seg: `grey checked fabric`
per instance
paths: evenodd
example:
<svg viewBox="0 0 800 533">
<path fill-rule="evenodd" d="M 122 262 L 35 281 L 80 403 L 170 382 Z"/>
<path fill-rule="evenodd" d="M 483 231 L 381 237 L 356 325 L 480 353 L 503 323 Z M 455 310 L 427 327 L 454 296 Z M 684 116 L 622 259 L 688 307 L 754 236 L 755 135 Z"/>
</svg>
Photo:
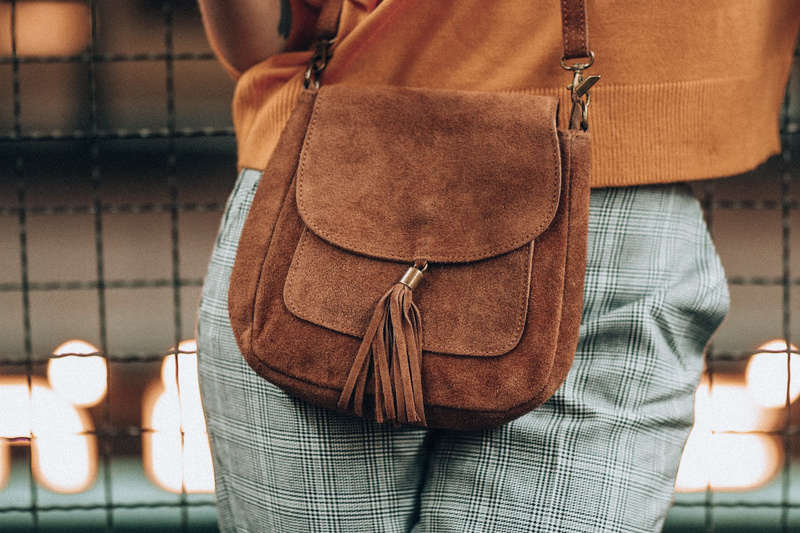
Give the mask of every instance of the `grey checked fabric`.
<svg viewBox="0 0 800 533">
<path fill-rule="evenodd" d="M 725 278 L 695 200 L 686 186 L 672 185 L 594 190 L 592 194 L 586 292 L 580 340 L 573 369 L 556 395 L 537 410 L 497 430 L 467 433 L 387 427 L 334 413 L 297 401 L 254 374 L 239 353 L 228 321 L 226 295 L 239 235 L 261 174 L 244 169 L 230 199 L 208 273 L 199 318 L 200 377 L 215 465 L 219 520 L 223 531 L 256 532 L 442 532 L 659 532 L 670 503 L 679 458 L 693 420 L 693 394 L 701 372 L 703 347 L 727 311 L 728 298 Z"/>
</svg>

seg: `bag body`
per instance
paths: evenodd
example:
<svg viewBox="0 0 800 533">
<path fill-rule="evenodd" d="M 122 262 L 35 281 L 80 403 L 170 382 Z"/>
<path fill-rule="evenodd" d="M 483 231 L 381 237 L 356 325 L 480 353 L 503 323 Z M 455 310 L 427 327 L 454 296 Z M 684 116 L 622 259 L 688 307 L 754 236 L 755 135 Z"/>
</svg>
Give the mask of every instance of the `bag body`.
<svg viewBox="0 0 800 533">
<path fill-rule="evenodd" d="M 557 130 L 557 99 L 542 96 L 384 87 L 326 86 L 302 92 L 262 178 L 242 234 L 230 284 L 229 305 L 232 326 L 243 355 L 254 370 L 292 395 L 322 406 L 377 419 L 433 427 L 471 430 L 497 427 L 540 405 L 559 387 L 571 365 L 581 317 L 589 194 L 589 134 L 579 129 Z M 397 283 L 411 265 L 425 271 L 417 285 Z M 394 287 L 405 294 L 382 314 L 381 307 Z"/>
</svg>

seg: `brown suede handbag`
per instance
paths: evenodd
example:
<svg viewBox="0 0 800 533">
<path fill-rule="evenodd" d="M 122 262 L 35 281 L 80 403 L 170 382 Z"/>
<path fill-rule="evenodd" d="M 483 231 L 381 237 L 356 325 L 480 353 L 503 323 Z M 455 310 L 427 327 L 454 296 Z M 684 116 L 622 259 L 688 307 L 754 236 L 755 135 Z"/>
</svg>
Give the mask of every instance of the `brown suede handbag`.
<svg viewBox="0 0 800 533">
<path fill-rule="evenodd" d="M 243 356 L 255 371 L 293 396 L 327 408 L 397 424 L 469 430 L 495 428 L 537 407 L 555 393 L 570 368 L 577 342 L 582 305 L 589 199 L 589 136 L 586 130 L 587 90 L 599 77 L 582 75 L 594 59 L 587 42 L 584 0 L 563 0 L 562 7 L 565 52 L 561 64 L 573 73 L 570 129 L 557 129 L 558 99 L 544 96 L 389 87 L 319 86 L 319 77 L 329 57 L 328 40 L 321 40 L 307 73 L 307 89 L 302 93 L 262 177 L 243 230 L 230 283 L 229 308 L 232 326 Z M 575 58 L 589 58 L 588 63 L 565 64 Z"/>
</svg>

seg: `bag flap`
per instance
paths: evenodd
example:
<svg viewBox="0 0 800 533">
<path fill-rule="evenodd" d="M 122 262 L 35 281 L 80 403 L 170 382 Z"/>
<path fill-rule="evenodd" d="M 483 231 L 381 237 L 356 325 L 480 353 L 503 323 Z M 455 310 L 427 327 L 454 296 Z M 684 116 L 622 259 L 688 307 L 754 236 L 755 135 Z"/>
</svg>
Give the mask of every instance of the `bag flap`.
<svg viewBox="0 0 800 533">
<path fill-rule="evenodd" d="M 535 239 L 550 223 L 556 211 L 560 189 L 560 159 L 556 125 L 557 99 L 523 94 L 444 91 L 425 89 L 325 86 L 319 91 L 298 167 L 297 204 L 304 222 L 320 238 L 344 249 L 371 257 L 408 262 L 420 258 L 435 262 L 467 262 L 503 254 Z"/>
</svg>

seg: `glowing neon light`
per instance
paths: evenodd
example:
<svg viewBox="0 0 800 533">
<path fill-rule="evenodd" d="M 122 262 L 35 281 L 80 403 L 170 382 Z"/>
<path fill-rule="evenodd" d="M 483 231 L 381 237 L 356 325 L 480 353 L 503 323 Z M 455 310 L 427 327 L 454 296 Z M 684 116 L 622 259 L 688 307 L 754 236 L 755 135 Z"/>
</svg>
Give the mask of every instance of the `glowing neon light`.
<svg viewBox="0 0 800 533">
<path fill-rule="evenodd" d="M 214 491 L 213 467 L 204 417 L 200 400 L 196 348 L 195 341 L 184 341 L 180 343 L 178 358 L 171 354 L 165 357 L 162 366 L 160 383 L 152 384 L 145 393 L 143 401 L 143 460 L 148 477 L 157 485 L 165 490 L 178 493 L 184 490 L 188 493 L 209 493 Z"/>
<path fill-rule="evenodd" d="M 90 356 L 88 364 L 81 360 L 83 356 L 66 356 L 60 359 L 52 359 L 48 367 L 48 380 L 35 376 L 29 380 L 24 376 L 0 377 L 0 404 L 3 408 L 3 415 L 0 419 L 0 440 L 0 453 L 0 488 L 7 482 L 10 471 L 10 445 L 31 445 L 33 478 L 42 486 L 52 491 L 62 493 L 76 493 L 88 489 L 95 481 L 97 470 L 97 452 L 96 437 L 91 433 L 95 428 L 88 413 L 79 407 L 96 403 L 106 395 L 106 366 L 103 357 Z M 63 344 L 53 353 L 57 356 L 68 353 L 93 354 L 98 352 L 97 348 L 83 341 L 75 340 Z"/>
<path fill-rule="evenodd" d="M 105 359 L 98 355 L 98 349 L 83 340 L 72 340 L 62 344 L 53 353 L 54 357 L 48 361 L 47 374 L 51 387 L 61 396 L 69 400 L 73 405 L 89 407 L 97 404 L 104 398 L 107 392 L 107 370 Z M 82 354 L 80 355 L 66 355 L 68 354 Z"/>
<path fill-rule="evenodd" d="M 755 404 L 741 381 L 732 381 L 715 373 L 712 387 L 706 378 L 700 383 L 695 398 L 695 423 L 684 450 L 676 482 L 676 491 L 681 492 L 696 492 L 710 489 L 716 491 L 741 491 L 750 490 L 764 485 L 777 473 L 783 461 L 783 450 L 779 437 L 760 434 L 740 433 L 754 431 L 767 431 L 773 428 L 778 421 L 776 414 Z"/>
<path fill-rule="evenodd" d="M 752 356 L 748 363 L 746 373 L 747 389 L 755 402 L 764 407 L 776 408 L 785 406 L 787 400 L 787 383 L 788 381 L 788 402 L 795 402 L 800 395 L 800 355 L 786 352 L 786 342 L 782 340 L 775 340 L 762 345 L 758 349 L 763 351 Z M 797 351 L 796 346 L 790 345 L 790 350 Z"/>
<path fill-rule="evenodd" d="M 34 377 L 29 388 L 27 378 L 20 376 L 0 378 L 0 405 L 9 407 L 8 414 L 0 419 L 0 437 L 13 439 L 12 444 L 30 444 L 32 452 L 32 464 L 34 479 L 42 486 L 52 491 L 62 493 L 77 493 L 85 490 L 93 484 L 97 470 L 96 437 L 88 433 L 94 429 L 91 419 L 86 412 L 76 407 L 54 392 L 43 379 Z M 8 456 L 8 447 L 4 448 L 3 454 Z"/>
</svg>

